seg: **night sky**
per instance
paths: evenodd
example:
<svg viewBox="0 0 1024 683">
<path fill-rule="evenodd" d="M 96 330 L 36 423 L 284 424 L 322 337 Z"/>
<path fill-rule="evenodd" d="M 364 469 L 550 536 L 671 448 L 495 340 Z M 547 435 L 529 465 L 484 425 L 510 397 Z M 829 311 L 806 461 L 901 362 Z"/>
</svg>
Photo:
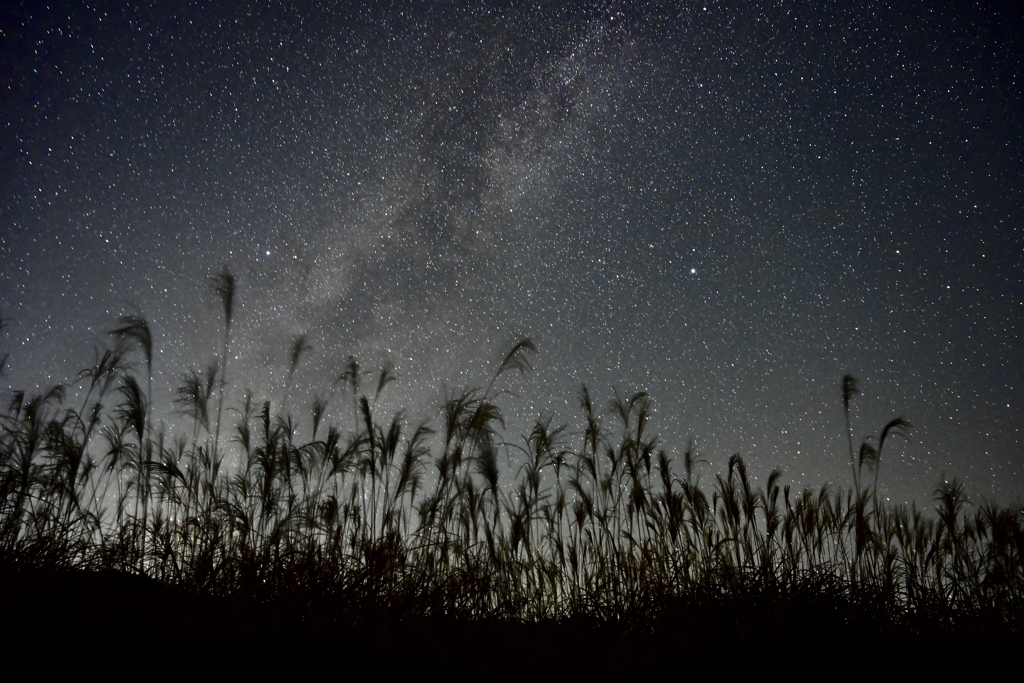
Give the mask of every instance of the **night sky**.
<svg viewBox="0 0 1024 683">
<path fill-rule="evenodd" d="M 574 445 L 581 422 L 577 394 L 583 382 L 602 408 L 618 392 L 649 391 L 654 406 L 652 427 L 668 452 L 680 459 L 691 435 L 705 460 L 705 483 L 738 451 L 761 483 L 776 466 L 795 487 L 851 484 L 840 385 L 847 372 L 860 380 L 852 411 L 856 442 L 901 415 L 914 424 L 909 440 L 885 443 L 879 493 L 928 508 L 939 480 L 959 477 L 972 500 L 1010 504 L 1024 499 L 1024 285 L 1022 21 L 998 6 L 949 3 L 711 3 L 618 4 L 481 3 L 476 9 L 436 9 L 432 3 L 252 3 L 249 12 L 229 10 L 237 3 L 6 3 L 0 13 L 0 312 L 9 324 L 0 336 L 0 354 L 9 353 L 0 392 L 72 382 L 124 313 L 140 312 L 153 328 L 156 409 L 172 431 L 184 429 L 168 410 L 184 372 L 204 368 L 219 356 L 224 317 L 209 278 L 227 266 L 238 281 L 228 400 L 234 403 L 245 387 L 279 407 L 285 390 L 290 344 L 304 332 L 311 348 L 301 359 L 288 407 L 308 433 L 313 396 L 328 393 L 351 353 L 370 374 L 389 361 L 398 376 L 375 407 L 383 420 L 403 408 L 409 425 L 438 416 L 445 393 L 485 385 L 506 351 L 525 335 L 540 349 L 527 376 L 507 375 L 498 385 L 512 443 L 541 415 L 567 425 Z M 349 429 L 352 408 L 340 391 L 327 415 Z M 504 471 L 513 473 L 518 451 L 509 447 Z"/>
</svg>

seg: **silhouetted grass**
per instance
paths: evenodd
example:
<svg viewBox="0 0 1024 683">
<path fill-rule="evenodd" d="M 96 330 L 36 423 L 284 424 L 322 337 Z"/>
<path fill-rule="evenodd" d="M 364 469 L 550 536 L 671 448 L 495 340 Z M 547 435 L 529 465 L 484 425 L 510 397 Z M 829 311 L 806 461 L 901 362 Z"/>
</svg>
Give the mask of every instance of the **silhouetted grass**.
<svg viewBox="0 0 1024 683">
<path fill-rule="evenodd" d="M 71 405 L 62 386 L 31 397 L 15 391 L 0 417 L 0 558 L 9 628 L 13 619 L 46 619 L 61 603 L 33 607 L 21 587 L 69 572 L 88 572 L 87 585 L 121 580 L 136 600 L 111 598 L 107 617 L 81 617 L 79 623 L 113 632 L 211 633 L 253 628 L 353 643 L 458 664 L 458 647 L 403 637 L 423 628 L 463 633 L 468 627 L 534 638 L 554 627 L 561 641 L 588 653 L 595 672 L 615 653 L 624 667 L 636 663 L 620 647 L 627 641 L 657 661 L 731 641 L 775 640 L 880 643 L 942 642 L 947 639 L 1018 637 L 1024 612 L 1024 531 L 1021 512 L 988 504 L 967 508 L 963 486 L 955 480 L 936 489 L 937 516 L 925 516 L 913 506 L 882 506 L 876 497 L 879 460 L 887 436 L 905 435 L 911 425 L 901 418 L 886 424 L 875 448 L 866 442 L 857 458 L 849 440 L 854 489 L 790 490 L 773 471 L 762 489 L 754 484 L 738 454 L 704 487 L 699 479 L 702 462 L 690 444 L 680 470 L 652 434 L 647 394 L 616 395 L 602 412 L 583 386 L 578 426 L 555 426 L 542 419 L 516 443 L 507 437 L 496 387 L 504 372 L 527 372 L 533 344 L 524 339 L 509 352 L 485 387 L 447 396 L 438 423 L 407 428 L 401 415 L 377 416 L 376 397 L 395 377 L 382 369 L 374 397 L 360 394 L 361 369 L 355 359 L 311 408 L 311 435 L 303 441 L 292 417 L 243 395 L 232 426 L 221 427 L 235 280 L 225 270 L 214 283 L 224 303 L 226 320 L 220 363 L 184 374 L 175 399 L 185 430 L 177 436 L 151 427 L 152 334 L 142 316 L 126 316 L 112 333 L 115 344 L 77 377 L 86 390 L 82 405 Z M 321 424 L 338 383 L 348 387 L 352 402 L 351 425 Z M 462 664 L 479 666 L 498 654 L 493 644 L 462 652 Z M 124 360 L 136 346 L 146 359 L 146 392 Z M 63 617 L 88 612 L 77 607 L 81 586 L 64 597 Z M 857 381 L 846 376 L 841 387 L 849 437 L 849 406 Z M 292 345 L 288 386 L 307 342 L 301 336 Z M 229 450 L 241 458 L 238 469 L 221 469 Z M 872 488 L 862 486 L 864 466 L 876 469 Z M 503 449 L 518 466 L 502 473 Z"/>
</svg>

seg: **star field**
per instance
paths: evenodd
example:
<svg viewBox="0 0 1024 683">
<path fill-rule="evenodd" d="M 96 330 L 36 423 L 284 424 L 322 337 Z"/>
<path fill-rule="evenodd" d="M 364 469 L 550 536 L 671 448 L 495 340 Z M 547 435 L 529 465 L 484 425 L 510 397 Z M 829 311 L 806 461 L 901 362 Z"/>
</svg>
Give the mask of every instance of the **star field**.
<svg viewBox="0 0 1024 683">
<path fill-rule="evenodd" d="M 1024 498 L 1022 122 L 1021 17 L 995 7 L 953 9 L 880 2 L 816 8 L 776 2 L 738 9 L 711 3 L 478 4 L 467 10 L 413 3 L 254 3 L 238 13 L 218 4 L 173 2 L 135 9 L 116 3 L 18 3 L 2 12 L 0 179 L 0 312 L 9 323 L 0 337 L 0 354 L 9 353 L 0 388 L 29 390 L 74 380 L 124 312 L 141 311 L 155 332 L 154 389 L 165 420 L 182 374 L 218 358 L 223 320 L 208 278 L 227 266 L 238 280 L 229 399 L 251 386 L 258 400 L 282 401 L 290 343 L 304 333 L 311 347 L 298 367 L 288 406 L 305 425 L 314 395 L 327 395 L 351 353 L 369 373 L 391 362 L 398 377 L 376 407 L 384 416 L 403 408 L 410 423 L 437 416 L 447 388 L 482 387 L 514 341 L 529 335 L 540 349 L 529 375 L 502 378 L 509 439 L 517 440 L 538 416 L 579 428 L 577 393 L 582 382 L 601 405 L 619 392 L 649 391 L 661 444 L 678 459 L 693 436 L 711 477 L 738 451 L 761 480 L 776 466 L 795 486 L 850 485 L 840 379 L 849 372 L 861 382 L 852 413 L 857 441 L 902 415 L 915 425 L 909 441 L 887 444 L 879 493 L 926 507 L 939 480 L 959 476 L 971 497 L 1009 504 Z M 344 425 L 350 415 L 339 398 L 327 414 Z"/>
</svg>

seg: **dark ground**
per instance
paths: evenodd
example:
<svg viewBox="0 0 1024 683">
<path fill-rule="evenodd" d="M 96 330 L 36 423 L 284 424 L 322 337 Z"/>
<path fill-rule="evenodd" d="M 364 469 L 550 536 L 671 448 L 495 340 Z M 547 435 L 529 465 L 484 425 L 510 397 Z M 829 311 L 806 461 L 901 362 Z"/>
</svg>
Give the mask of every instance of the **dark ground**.
<svg viewBox="0 0 1024 683">
<path fill-rule="evenodd" d="M 939 671 L 946 662 L 970 660 L 988 668 L 1024 654 L 1024 639 L 987 627 L 960 627 L 956 633 L 911 633 L 908 629 L 874 628 L 844 616 L 849 625 L 822 624 L 820 606 L 790 601 L 766 606 L 680 606 L 678 620 L 644 633 L 635 628 L 584 623 L 514 624 L 490 621 L 472 622 L 419 618 L 394 621 L 364 612 L 328 621 L 292 604 L 193 595 L 146 578 L 115 572 L 52 572 L 0 569 L 0 646 L 5 662 L 38 661 L 38 672 L 75 671 L 109 662 L 154 673 L 170 668 L 196 672 L 189 663 L 226 675 L 316 674 L 324 664 L 341 670 L 423 675 L 431 672 L 547 675 L 559 677 L 627 676 L 631 672 L 647 672 L 674 679 L 678 675 L 755 673 L 791 666 L 808 673 L 821 667 L 834 673 L 852 667 L 880 671 Z"/>
</svg>

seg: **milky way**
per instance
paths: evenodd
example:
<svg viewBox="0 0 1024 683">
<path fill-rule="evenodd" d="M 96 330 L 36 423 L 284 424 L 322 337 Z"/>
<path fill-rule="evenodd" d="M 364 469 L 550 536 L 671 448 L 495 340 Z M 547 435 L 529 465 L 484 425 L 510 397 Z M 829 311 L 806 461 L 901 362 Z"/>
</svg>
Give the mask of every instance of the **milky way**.
<svg viewBox="0 0 1024 683">
<path fill-rule="evenodd" d="M 239 281 L 228 399 L 250 386 L 259 400 L 283 401 L 292 339 L 307 336 L 288 406 L 304 425 L 315 394 L 327 395 L 350 354 L 370 373 L 390 362 L 398 377 L 375 408 L 386 415 L 403 408 L 409 423 L 436 417 L 445 394 L 483 385 L 518 338 L 531 337 L 539 349 L 528 374 L 500 379 L 511 443 L 539 416 L 580 428 L 579 385 L 604 404 L 618 392 L 649 391 L 661 445 L 678 459 L 692 437 L 711 477 L 738 451 L 761 480 L 775 467 L 795 486 L 851 483 L 840 382 L 847 372 L 860 380 L 851 411 L 857 442 L 900 415 L 914 423 L 909 441 L 887 443 L 879 487 L 889 499 L 928 505 L 937 482 L 959 476 L 973 499 L 1012 503 L 1024 497 L 1022 134 L 1021 24 L 1017 15 L 864 2 L 840 10 L 782 3 L 736 10 L 709 3 L 539 5 L 486 3 L 467 11 L 410 2 L 345 9 L 346 3 L 253 3 L 249 12 L 169 1 L 146 9 L 25 3 L 3 10 L 0 163 L 0 311 L 8 323 L 0 338 L 4 392 L 72 382 L 123 313 L 141 312 L 155 332 L 154 387 L 165 420 L 181 375 L 218 359 L 223 320 L 209 278 L 227 267 Z M 351 414 L 333 404 L 329 417 L 344 424 Z"/>
</svg>

